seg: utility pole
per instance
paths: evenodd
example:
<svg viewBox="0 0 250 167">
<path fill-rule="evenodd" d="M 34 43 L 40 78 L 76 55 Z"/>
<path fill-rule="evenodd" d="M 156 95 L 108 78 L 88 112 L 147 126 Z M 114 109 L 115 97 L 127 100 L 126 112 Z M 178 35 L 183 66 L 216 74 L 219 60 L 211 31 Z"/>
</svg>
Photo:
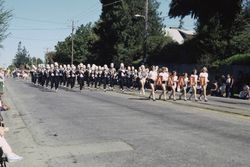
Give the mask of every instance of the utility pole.
<svg viewBox="0 0 250 167">
<path fill-rule="evenodd" d="M 73 65 L 74 57 L 74 19 L 72 22 L 72 27 L 71 40 L 72 45 L 71 52 L 71 65 Z"/>
<path fill-rule="evenodd" d="M 144 51 L 143 64 L 146 64 L 147 60 L 147 45 L 148 31 L 148 11 L 149 1 L 147 0 L 145 0 L 145 16 L 144 14 L 145 23 L 144 38 Z"/>
<path fill-rule="evenodd" d="M 45 58 L 45 64 L 48 64 L 48 49 L 50 48 L 44 48 L 46 49 Z"/>
</svg>

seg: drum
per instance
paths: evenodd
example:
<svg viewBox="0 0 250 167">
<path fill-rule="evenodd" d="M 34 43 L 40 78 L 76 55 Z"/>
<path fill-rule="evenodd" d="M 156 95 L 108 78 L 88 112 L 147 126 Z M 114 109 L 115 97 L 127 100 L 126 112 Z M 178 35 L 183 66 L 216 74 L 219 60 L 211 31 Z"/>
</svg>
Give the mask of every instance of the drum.
<svg viewBox="0 0 250 167">
<path fill-rule="evenodd" d="M 178 86 L 181 88 L 183 88 L 185 84 L 184 80 L 184 76 L 180 76 L 178 82 Z"/>
<path fill-rule="evenodd" d="M 196 77 L 192 76 L 190 78 L 190 84 L 191 86 L 195 86 L 196 85 L 195 78 Z"/>
<path fill-rule="evenodd" d="M 158 76 L 156 80 L 156 84 L 157 86 L 161 86 L 162 84 L 162 76 Z"/>
<path fill-rule="evenodd" d="M 173 86 L 174 82 L 173 81 L 173 77 L 171 75 L 168 79 L 168 86 L 171 87 Z"/>
<path fill-rule="evenodd" d="M 205 77 L 200 77 L 199 82 L 200 80 L 200 85 L 203 86 L 207 85 L 206 84 L 205 79 Z"/>
</svg>

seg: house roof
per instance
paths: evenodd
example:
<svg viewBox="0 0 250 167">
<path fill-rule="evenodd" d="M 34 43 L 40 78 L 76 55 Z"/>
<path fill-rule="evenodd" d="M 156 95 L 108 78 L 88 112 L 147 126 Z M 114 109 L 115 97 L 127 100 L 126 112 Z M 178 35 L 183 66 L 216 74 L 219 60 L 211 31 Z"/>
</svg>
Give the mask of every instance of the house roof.
<svg viewBox="0 0 250 167">
<path fill-rule="evenodd" d="M 179 44 L 183 44 L 186 39 L 190 38 L 190 37 L 195 35 L 195 31 L 191 30 L 186 30 L 178 28 L 172 27 L 167 28 L 165 29 L 167 37 L 168 36 L 169 36 L 175 41 Z"/>
</svg>

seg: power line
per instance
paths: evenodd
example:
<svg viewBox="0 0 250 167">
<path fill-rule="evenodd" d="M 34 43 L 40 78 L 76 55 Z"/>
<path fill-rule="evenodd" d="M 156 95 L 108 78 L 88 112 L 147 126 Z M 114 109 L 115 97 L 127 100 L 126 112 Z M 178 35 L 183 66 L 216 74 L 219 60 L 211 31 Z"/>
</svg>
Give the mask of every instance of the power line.
<svg viewBox="0 0 250 167">
<path fill-rule="evenodd" d="M 124 0 L 119 0 L 117 1 L 103 5 L 103 7 L 105 7 L 110 6 L 119 2 L 122 2 Z"/>
<path fill-rule="evenodd" d="M 38 31 L 43 30 L 68 30 L 72 28 L 11 28 L 7 30 L 40 30 Z"/>
<path fill-rule="evenodd" d="M 14 16 L 14 18 L 21 20 L 29 21 L 34 22 L 44 23 L 57 24 L 61 24 L 65 25 L 65 23 L 52 21 L 45 20 L 35 19 L 30 18 L 20 17 Z"/>
<path fill-rule="evenodd" d="M 115 4 L 123 1 L 124 0 L 119 0 L 117 1 L 103 5 L 101 6 L 103 7 L 107 7 Z M 85 13 L 86 15 L 80 18 L 83 18 L 87 16 L 89 16 L 89 14 L 93 13 L 97 8 L 97 7 L 93 9 L 88 12 Z M 88 14 L 87 15 L 87 13 L 88 13 Z"/>
<path fill-rule="evenodd" d="M 87 13 L 83 16 L 78 18 L 80 19 L 80 20 L 87 17 L 88 16 L 97 11 L 95 10 L 98 8 L 94 9 L 88 12 L 88 15 Z"/>
<path fill-rule="evenodd" d="M 91 10 L 87 11 L 84 11 L 79 14 L 78 15 L 78 16 L 81 15 L 89 13 L 91 13 L 97 9 L 96 5 L 97 5 L 97 3 L 89 8 Z M 119 0 L 117 1 L 103 5 L 102 7 L 105 7 L 110 6 L 117 3 L 121 2 L 123 0 Z M 94 8 L 93 9 L 93 7 L 94 7 Z"/>
<path fill-rule="evenodd" d="M 10 36 L 7 38 L 17 39 L 22 40 L 35 41 L 61 41 L 58 39 L 48 39 L 34 38 L 18 37 L 19 36 L 17 36 Z"/>
<path fill-rule="evenodd" d="M 71 48 L 71 53 L 72 51 L 71 56 L 71 65 L 73 65 L 74 59 L 74 28 L 75 30 L 74 19 L 72 22 L 72 27 L 71 40 L 72 47 Z"/>
<path fill-rule="evenodd" d="M 96 3 L 90 7 L 89 6 L 88 11 L 83 11 L 78 14 L 74 16 L 73 15 L 73 19 L 75 16 L 77 18 L 80 14 L 80 16 L 94 10 L 98 8 L 97 7 L 98 2 Z"/>
</svg>

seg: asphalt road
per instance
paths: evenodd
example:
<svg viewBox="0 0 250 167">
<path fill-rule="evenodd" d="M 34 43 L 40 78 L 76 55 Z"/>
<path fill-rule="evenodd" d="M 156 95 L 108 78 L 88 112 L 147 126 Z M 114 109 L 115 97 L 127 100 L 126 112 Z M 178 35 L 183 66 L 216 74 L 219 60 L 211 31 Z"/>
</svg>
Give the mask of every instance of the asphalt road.
<svg viewBox="0 0 250 167">
<path fill-rule="evenodd" d="M 37 87 L 27 82 L 13 80 L 11 79 L 6 81 L 6 92 L 5 99 L 12 108 L 10 111 L 3 114 L 6 123 L 10 130 L 6 137 L 16 153 L 24 156 L 24 160 L 14 163 L 7 164 L 10 166 L 21 167 L 116 167 L 231 167 L 250 166 L 250 118 L 244 116 L 220 112 L 201 106 L 208 105 L 212 106 L 215 102 L 217 107 L 222 109 L 227 106 L 243 107 L 246 112 L 249 108 L 248 103 L 240 104 L 233 104 L 215 100 L 206 104 L 200 103 L 194 107 L 193 102 L 185 102 L 159 101 L 153 102 L 142 97 L 112 92 L 108 92 L 89 90 L 85 90 L 81 93 L 77 91 L 68 91 L 60 89 L 57 93 Z M 232 110 L 238 110 L 237 108 L 229 107 Z"/>
</svg>

